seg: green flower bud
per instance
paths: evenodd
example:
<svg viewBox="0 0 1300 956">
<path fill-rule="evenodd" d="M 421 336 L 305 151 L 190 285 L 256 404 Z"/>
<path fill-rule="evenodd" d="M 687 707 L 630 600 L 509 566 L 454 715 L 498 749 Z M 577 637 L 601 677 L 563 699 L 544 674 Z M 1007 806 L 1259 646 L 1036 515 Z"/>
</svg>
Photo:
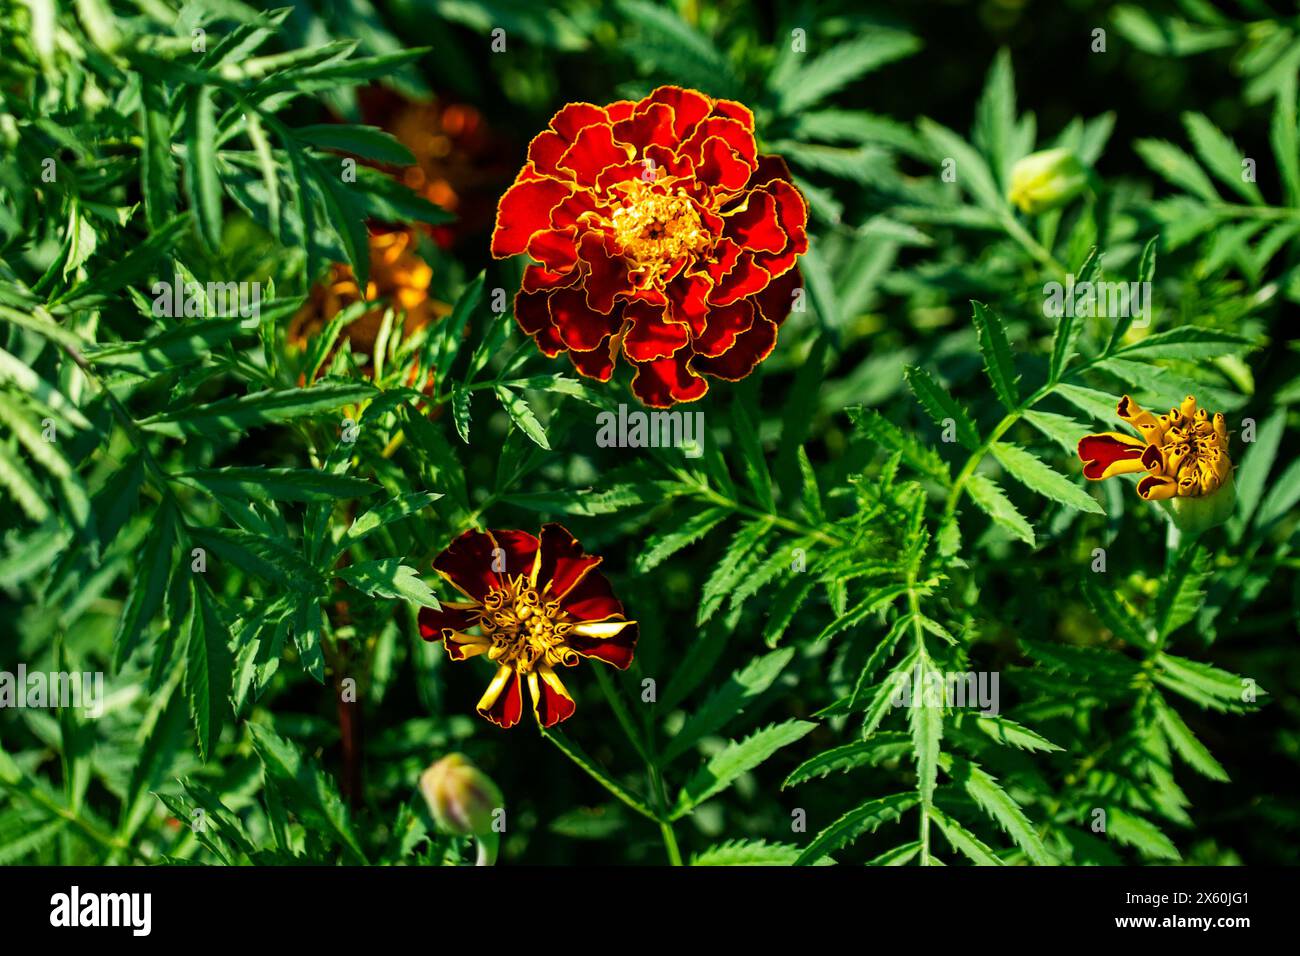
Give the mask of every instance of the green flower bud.
<svg viewBox="0 0 1300 956">
<path fill-rule="evenodd" d="M 1197 535 L 1227 521 L 1233 512 L 1236 500 L 1235 484 L 1230 470 L 1227 477 L 1218 489 L 1209 494 L 1193 497 L 1179 496 L 1170 501 L 1170 516 L 1174 524 L 1183 535 Z"/>
<path fill-rule="evenodd" d="M 1008 199 L 1024 213 L 1037 214 L 1063 206 L 1084 190 L 1087 185 L 1087 171 L 1073 151 L 1065 147 L 1032 153 L 1018 161 L 1012 169 Z"/>
<path fill-rule="evenodd" d="M 480 836 L 493 833 L 494 813 L 504 805 L 503 795 L 493 780 L 481 771 L 461 753 L 453 753 L 442 758 L 427 768 L 420 777 L 420 788 L 438 828 L 448 834 Z"/>
</svg>

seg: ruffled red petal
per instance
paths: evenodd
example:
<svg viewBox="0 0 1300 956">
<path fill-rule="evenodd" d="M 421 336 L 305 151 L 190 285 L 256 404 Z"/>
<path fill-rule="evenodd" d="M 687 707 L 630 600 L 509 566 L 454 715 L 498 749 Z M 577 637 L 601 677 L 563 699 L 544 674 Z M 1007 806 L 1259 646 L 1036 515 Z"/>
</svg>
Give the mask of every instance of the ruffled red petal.
<svg viewBox="0 0 1300 956">
<path fill-rule="evenodd" d="M 755 320 L 755 307 L 751 301 L 743 299 L 729 305 L 712 308 L 709 314 L 707 329 L 692 344 L 698 356 L 720 356 L 732 348 L 740 336 L 751 328 Z"/>
<path fill-rule="evenodd" d="M 570 186 L 555 179 L 545 178 L 524 179 L 521 172 L 521 178 L 506 191 L 499 203 L 496 223 L 491 242 L 491 254 L 497 258 L 504 258 L 524 252 L 533 234 L 549 226 L 551 210 L 572 191 Z M 532 168 L 525 167 L 525 173 Z"/>
<path fill-rule="evenodd" d="M 684 347 L 673 355 L 650 362 L 632 362 L 637 371 L 631 385 L 632 391 L 643 404 L 652 407 L 668 407 L 678 402 L 687 402 L 699 399 L 708 391 L 708 383 L 691 368 L 690 361 L 693 354 L 689 347 Z"/>
<path fill-rule="evenodd" d="M 689 327 L 669 321 L 664 308 L 638 301 L 629 303 L 624 310 L 624 315 L 631 323 L 623 338 L 623 348 L 628 357 L 636 361 L 646 362 L 668 357 L 686 345 L 691 339 Z"/>
<path fill-rule="evenodd" d="M 560 229 L 547 228 L 534 233 L 529 240 L 526 250 L 529 256 L 543 265 L 553 274 L 568 274 L 577 263 L 577 229 L 573 226 Z"/>
<path fill-rule="evenodd" d="M 554 358 L 564 347 L 552 323 L 549 307 L 549 295 L 545 293 L 532 293 L 524 291 L 517 294 L 514 301 L 516 321 L 525 333 L 535 338 L 540 349 L 550 357 Z"/>
<path fill-rule="evenodd" d="M 595 349 L 588 351 L 569 350 L 568 355 L 575 369 L 583 376 L 603 382 L 607 382 L 611 378 L 614 367 L 614 363 L 609 345 L 610 339 L 606 338 L 600 346 Z"/>
<path fill-rule="evenodd" d="M 653 91 L 646 99 L 650 102 L 664 103 L 674 110 L 673 128 L 679 142 L 683 140 L 712 110 L 712 104 L 708 97 L 696 91 L 673 86 L 662 86 Z"/>
<path fill-rule="evenodd" d="M 649 103 L 638 107 L 630 117 L 613 125 L 613 135 L 618 141 L 632 145 L 642 150 L 652 145 L 656 145 L 671 148 L 678 141 L 673 127 L 674 111 L 670 106 L 660 103 Z"/>
<path fill-rule="evenodd" d="M 559 162 L 560 168 L 569 170 L 580 185 L 589 187 L 594 186 L 601 171 L 610 166 L 625 163 L 634 158 L 634 151 L 629 147 L 615 142 L 611 127 L 603 123 L 584 127 L 577 135 L 572 146 L 567 150 Z"/>
<path fill-rule="evenodd" d="M 795 291 L 802 288 L 802 277 L 798 268 L 792 268 L 774 279 L 752 299 L 764 316 L 779 326 L 788 316 L 792 310 L 795 302 Z"/>
<path fill-rule="evenodd" d="M 682 274 L 667 286 L 667 292 L 671 321 L 686 324 L 695 337 L 704 333 L 709 313 L 709 308 L 705 300 L 712 288 L 712 281 L 704 274 Z"/>
<path fill-rule="evenodd" d="M 608 122 L 608 116 L 605 109 L 594 104 L 582 102 L 574 102 L 564 106 L 552 118 L 550 126 L 570 144 L 575 141 L 582 129 L 593 124 Z"/>
<path fill-rule="evenodd" d="M 588 305 L 586 293 L 579 287 L 568 289 L 560 289 L 550 294 L 549 304 L 552 321 L 565 347 L 579 351 L 591 351 L 600 346 L 606 338 L 618 331 L 619 318 L 594 310 Z"/>
<path fill-rule="evenodd" d="M 753 191 L 743 206 L 726 216 L 726 234 L 739 245 L 752 251 L 759 252 L 777 253 L 784 249 L 788 240 L 788 235 L 784 230 L 778 217 L 777 202 L 773 195 L 764 191 Z"/>
<path fill-rule="evenodd" d="M 627 261 L 622 256 L 614 251 L 615 240 L 611 237 L 594 231 L 585 233 L 579 240 L 578 255 L 587 267 L 585 283 L 588 305 L 597 312 L 608 314 L 613 309 L 616 297 L 629 291 L 630 283 Z"/>
<path fill-rule="evenodd" d="M 731 348 L 723 355 L 716 357 L 701 356 L 696 358 L 693 364 L 696 371 L 731 381 L 738 381 L 748 376 L 759 363 L 768 357 L 775 346 L 777 338 L 777 324 L 761 315 L 756 315 L 754 323 L 749 330 L 739 336 Z"/>
</svg>

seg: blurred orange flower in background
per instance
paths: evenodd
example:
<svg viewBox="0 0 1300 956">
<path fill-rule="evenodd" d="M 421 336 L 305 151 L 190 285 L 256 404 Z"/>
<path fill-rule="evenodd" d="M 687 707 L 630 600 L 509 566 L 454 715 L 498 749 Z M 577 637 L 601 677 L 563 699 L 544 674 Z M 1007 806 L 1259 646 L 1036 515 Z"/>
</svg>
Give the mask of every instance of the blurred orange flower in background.
<svg viewBox="0 0 1300 956">
<path fill-rule="evenodd" d="M 410 228 L 396 231 L 372 233 L 370 237 L 370 273 L 365 295 L 362 295 L 350 265 L 336 263 L 331 265 L 327 276 L 313 287 L 306 302 L 291 321 L 287 338 L 293 344 L 303 348 L 341 311 L 359 301 L 375 302 L 375 306 L 343 329 L 340 338 L 348 340 L 353 351 L 372 355 L 385 310 L 389 305 L 404 312 L 404 327 L 409 333 L 448 313 L 449 307 L 429 297 L 432 268 L 416 253 L 416 234 Z"/>
</svg>

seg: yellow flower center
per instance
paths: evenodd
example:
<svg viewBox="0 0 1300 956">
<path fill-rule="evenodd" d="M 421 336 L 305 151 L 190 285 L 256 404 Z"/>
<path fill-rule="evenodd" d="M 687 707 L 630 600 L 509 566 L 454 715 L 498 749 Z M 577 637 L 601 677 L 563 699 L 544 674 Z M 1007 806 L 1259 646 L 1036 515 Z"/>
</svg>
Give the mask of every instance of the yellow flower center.
<svg viewBox="0 0 1300 956">
<path fill-rule="evenodd" d="M 577 654 L 566 646 L 566 636 L 573 626 L 556 601 L 543 602 L 537 590 L 531 586 L 525 576 L 521 575 L 510 580 L 505 588 L 491 590 L 484 600 L 478 623 L 483 633 L 493 643 L 487 655 L 490 660 L 509 666 L 521 674 L 528 674 L 540 665 L 575 664 Z"/>
<path fill-rule="evenodd" d="M 702 225 L 697 209 L 681 186 L 674 192 L 657 191 L 652 183 L 640 178 L 615 185 L 611 190 L 615 207 L 610 220 L 614 236 L 634 275 L 640 274 L 644 279 L 652 278 L 682 257 L 699 254 L 707 249 L 711 237 Z"/>
<path fill-rule="evenodd" d="M 1205 409 L 1197 409 L 1190 415 L 1174 407 L 1168 414 L 1159 416 L 1158 422 L 1162 433 L 1156 445 L 1161 459 L 1157 463 L 1162 474 L 1177 479 L 1179 497 L 1192 497 L 1208 494 L 1219 488 L 1231 470 L 1232 464 L 1227 452 L 1227 434 L 1209 416 Z"/>
</svg>

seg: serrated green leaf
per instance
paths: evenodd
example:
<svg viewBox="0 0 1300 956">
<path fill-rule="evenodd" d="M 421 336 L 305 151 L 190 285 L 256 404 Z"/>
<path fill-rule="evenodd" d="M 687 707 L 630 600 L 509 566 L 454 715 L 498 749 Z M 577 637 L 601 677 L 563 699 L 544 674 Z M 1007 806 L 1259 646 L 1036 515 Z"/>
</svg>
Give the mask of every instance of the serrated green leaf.
<svg viewBox="0 0 1300 956">
<path fill-rule="evenodd" d="M 1013 536 L 1032 546 L 1036 543 L 1032 526 L 1016 509 L 996 482 L 986 476 L 977 473 L 971 475 L 967 483 L 967 489 L 973 502 L 1000 526 Z"/>
<path fill-rule="evenodd" d="M 968 412 L 941 386 L 924 370 L 915 366 L 906 366 L 905 373 L 907 383 L 933 421 L 942 428 L 946 428 L 949 421 L 954 425 L 956 439 L 968 450 L 974 451 L 980 444 L 978 431 Z"/>
<path fill-rule="evenodd" d="M 416 570 L 403 564 L 399 558 L 387 558 L 363 562 L 340 569 L 337 576 L 365 593 L 389 599 L 401 598 L 419 605 L 437 610 L 440 606 L 432 591 L 421 578 Z"/>
<path fill-rule="evenodd" d="M 980 350 L 983 357 L 986 371 L 998 397 L 1006 408 L 1013 411 L 1019 403 L 1013 359 L 1003 322 L 993 310 L 978 302 L 972 302 L 972 312 Z"/>
<path fill-rule="evenodd" d="M 660 756 L 660 767 L 664 766 L 688 751 L 703 737 L 713 733 L 741 714 L 746 706 L 768 690 L 794 655 L 794 648 L 788 648 L 772 652 L 755 658 L 743 668 L 733 673 L 727 681 L 710 695 L 699 709 L 692 713 L 663 750 Z"/>
<path fill-rule="evenodd" d="M 1094 498 L 1073 482 L 1050 467 L 1031 453 L 1014 445 L 1002 442 L 994 442 L 990 449 L 997 461 L 1014 477 L 1029 489 L 1067 506 L 1088 513 L 1103 514 L 1104 510 Z"/>
<path fill-rule="evenodd" d="M 732 741 L 715 755 L 690 778 L 680 791 L 676 804 L 670 815 L 675 820 L 730 787 L 741 775 L 758 767 L 778 750 L 800 739 L 816 727 L 815 723 L 798 720 L 790 720 L 783 723 L 770 725 L 738 741 Z"/>
<path fill-rule="evenodd" d="M 795 865 L 808 865 L 851 843 L 864 833 L 873 832 L 885 823 L 896 821 L 905 812 L 918 804 L 919 798 L 915 792 L 906 792 L 869 800 L 849 811 L 819 833 L 800 855 Z"/>
</svg>

